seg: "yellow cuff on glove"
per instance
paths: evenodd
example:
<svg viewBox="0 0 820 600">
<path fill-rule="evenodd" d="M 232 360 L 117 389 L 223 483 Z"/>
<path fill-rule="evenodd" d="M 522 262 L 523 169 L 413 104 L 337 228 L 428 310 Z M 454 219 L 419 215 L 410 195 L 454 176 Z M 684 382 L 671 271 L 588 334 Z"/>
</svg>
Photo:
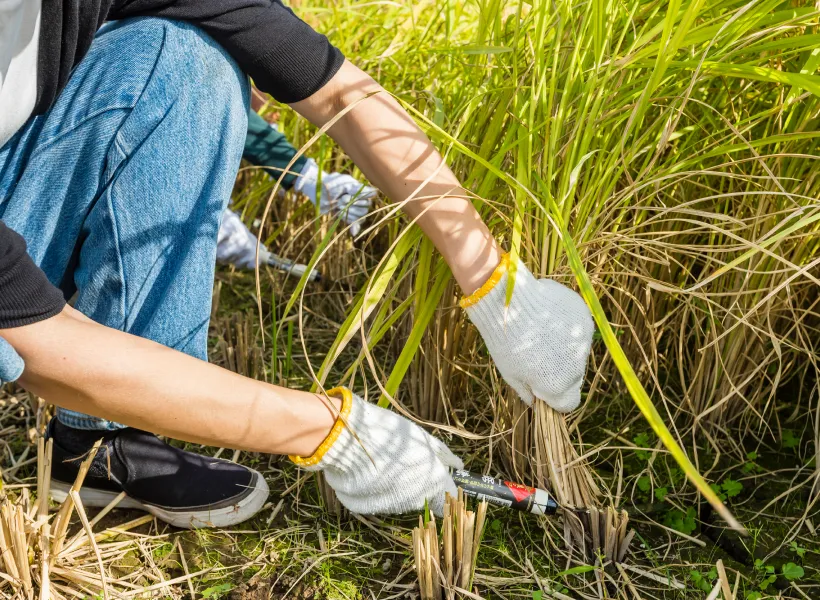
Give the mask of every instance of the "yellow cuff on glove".
<svg viewBox="0 0 820 600">
<path fill-rule="evenodd" d="M 307 467 L 314 466 L 319 463 L 327 452 L 333 445 L 341 434 L 344 429 L 351 410 L 353 399 L 352 392 L 344 387 L 338 387 L 327 391 L 327 395 L 341 399 L 342 403 L 340 414 L 326 438 L 319 446 L 315 452 L 309 457 L 302 457 L 294 455 L 289 456 L 290 460 L 301 467 Z"/>
<path fill-rule="evenodd" d="M 477 290 L 468 296 L 463 297 L 459 303 L 462 308 L 467 308 L 476 304 L 492 290 L 496 286 L 508 269 L 509 265 L 509 253 L 504 253 L 499 264 L 485 283 Z"/>
</svg>

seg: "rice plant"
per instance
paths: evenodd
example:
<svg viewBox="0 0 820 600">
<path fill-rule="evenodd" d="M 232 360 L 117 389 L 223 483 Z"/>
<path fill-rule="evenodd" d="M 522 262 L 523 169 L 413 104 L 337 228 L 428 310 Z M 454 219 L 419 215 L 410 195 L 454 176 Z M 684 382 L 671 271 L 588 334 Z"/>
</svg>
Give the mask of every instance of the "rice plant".
<svg viewBox="0 0 820 600">
<path fill-rule="evenodd" d="M 301 2 L 298 9 L 317 20 L 340 48 L 396 94 L 447 156 L 499 239 L 537 273 L 577 287 L 592 310 L 602 339 L 590 372 L 590 396 L 628 392 L 701 493 L 733 521 L 682 450 L 683 432 L 710 440 L 728 428 L 778 437 L 773 398 L 783 383 L 817 366 L 818 240 L 818 111 L 820 48 L 817 6 L 809 2 L 753 1 L 514 2 L 443 0 L 411 3 Z M 385 209 L 373 230 L 387 236 L 388 250 L 361 290 L 318 374 L 325 378 L 344 347 L 358 337 L 363 347 L 345 377 L 365 373 L 380 390 L 382 402 L 410 409 L 417 417 L 465 435 L 464 410 L 482 414 L 486 405 L 501 406 L 508 394 L 493 374 L 479 338 L 454 303 L 457 293 L 448 270 L 429 244 Z M 506 461 L 520 465 L 523 456 L 532 471 L 540 438 L 532 415 L 517 415 L 530 421 L 529 443 Z M 379 363 L 379 348 L 397 336 L 404 342 L 395 362 Z M 286 114 L 282 117 L 294 130 L 304 126 Z M 508 421 L 503 431 L 509 436 L 518 425 Z M 571 422 L 571 430 L 582 433 L 583 423 Z M 376 233 L 361 241 L 375 246 Z"/>
</svg>

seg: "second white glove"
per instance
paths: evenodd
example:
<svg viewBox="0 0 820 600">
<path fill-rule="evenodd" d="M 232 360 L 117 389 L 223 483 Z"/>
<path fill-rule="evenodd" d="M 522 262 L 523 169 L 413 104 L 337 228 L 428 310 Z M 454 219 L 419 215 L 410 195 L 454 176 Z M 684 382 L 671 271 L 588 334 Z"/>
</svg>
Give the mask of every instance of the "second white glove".
<svg viewBox="0 0 820 600">
<path fill-rule="evenodd" d="M 350 231 L 353 236 L 357 236 L 361 228 L 360 219 L 367 215 L 370 209 L 372 200 L 378 193 L 377 189 L 363 184 L 350 175 L 339 173 L 327 173 L 323 172 L 321 177 L 322 191 L 319 201 L 321 214 L 341 214 L 345 223 L 351 226 Z M 293 189 L 298 192 L 305 195 L 316 205 L 317 199 L 317 185 L 319 178 L 319 169 L 317 163 L 312 159 L 308 159 L 294 184 Z"/>
<path fill-rule="evenodd" d="M 342 399 L 342 418 L 338 419 L 331 432 L 311 458 L 290 456 L 293 462 L 308 470 L 321 470 L 342 504 L 356 514 L 397 514 L 422 510 L 426 500 L 434 513 L 440 516 L 443 510 L 445 493 L 456 494 L 456 487 L 448 469 L 463 469 L 463 462 L 448 449 L 446 445 L 429 434 L 416 424 L 396 413 L 368 403 L 345 388 L 336 388 L 326 393 Z"/>
<path fill-rule="evenodd" d="M 260 264 L 268 264 L 271 255 L 267 249 L 245 225 L 237 214 L 226 208 L 223 213 L 222 220 L 218 233 L 217 244 L 217 262 L 225 264 L 233 264 L 239 268 L 246 269 L 256 269 L 257 247 L 259 251 L 259 258 Z"/>
<path fill-rule="evenodd" d="M 535 397 L 545 400 L 552 408 L 562 412 L 571 411 L 580 404 L 581 390 L 594 331 L 594 322 L 586 304 L 579 294 L 558 282 L 548 279 L 536 279 L 520 260 L 518 264 L 512 297 L 509 307 L 505 307 L 509 257 L 505 254 L 500 265 L 486 283 L 472 295 L 461 300 L 461 304 L 480 332 L 499 371 L 510 386 L 514 388 L 524 402 L 530 405 Z"/>
</svg>

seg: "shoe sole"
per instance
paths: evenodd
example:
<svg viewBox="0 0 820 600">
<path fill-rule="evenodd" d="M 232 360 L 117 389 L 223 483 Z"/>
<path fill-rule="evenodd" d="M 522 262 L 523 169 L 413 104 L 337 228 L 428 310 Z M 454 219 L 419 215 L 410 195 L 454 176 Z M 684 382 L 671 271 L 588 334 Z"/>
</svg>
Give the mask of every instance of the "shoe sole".
<svg viewBox="0 0 820 600">
<path fill-rule="evenodd" d="M 126 495 L 118 504 L 116 508 L 133 509 L 144 511 L 173 526 L 185 529 L 212 528 L 223 528 L 232 526 L 245 521 L 260 511 L 269 495 L 269 488 L 264 478 L 257 472 L 256 485 L 252 491 L 234 504 L 217 509 L 176 510 L 145 503 Z M 104 490 L 82 487 L 79 492 L 82 503 L 86 507 L 104 508 L 110 504 L 119 494 Z M 72 485 L 51 479 L 50 497 L 57 503 L 65 502 Z"/>
</svg>

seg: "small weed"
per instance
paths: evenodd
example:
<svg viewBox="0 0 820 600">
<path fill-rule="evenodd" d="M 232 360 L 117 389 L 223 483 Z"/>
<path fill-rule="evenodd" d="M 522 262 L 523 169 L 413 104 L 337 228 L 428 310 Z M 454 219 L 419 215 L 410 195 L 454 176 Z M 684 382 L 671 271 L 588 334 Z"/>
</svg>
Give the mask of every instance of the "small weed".
<svg viewBox="0 0 820 600">
<path fill-rule="evenodd" d="M 758 589 L 747 592 L 745 596 L 746 600 L 758 600 L 762 599 L 769 588 L 777 579 L 776 568 L 772 565 L 765 564 L 761 559 L 755 559 L 755 569 L 759 578 L 757 586 Z M 802 566 L 790 562 L 783 565 L 780 570 L 780 574 L 787 580 L 791 582 L 799 579 L 805 576 L 805 572 Z"/>
<path fill-rule="evenodd" d="M 755 559 L 755 568 L 761 581 L 758 584 L 758 588 L 763 591 L 767 590 L 769 586 L 775 582 L 777 578 L 775 571 L 775 567 L 771 565 L 767 565 L 760 559 Z"/>
<path fill-rule="evenodd" d="M 648 432 L 642 432 L 633 437 L 633 443 L 640 448 L 649 448 L 651 443 L 650 436 Z M 640 450 L 636 450 L 635 455 L 640 459 L 645 461 L 649 459 L 652 453 L 646 451 Z"/>
<path fill-rule="evenodd" d="M 782 435 L 781 443 L 784 449 L 793 449 L 797 447 L 800 443 L 800 439 L 795 436 L 794 432 L 790 429 L 784 429 Z"/>
<path fill-rule="evenodd" d="M 764 470 L 756 461 L 758 457 L 758 453 L 756 451 L 752 451 L 746 454 L 746 461 L 743 465 L 741 469 L 744 473 L 750 474 L 763 472 Z"/>
<path fill-rule="evenodd" d="M 651 486 L 651 481 L 649 477 L 645 475 L 640 477 L 639 477 L 636 483 L 637 486 L 640 491 L 645 493 L 649 491 Z"/>
<path fill-rule="evenodd" d="M 174 545 L 170 543 L 165 543 L 153 549 L 152 554 L 154 558 L 157 562 L 160 562 L 167 558 L 174 550 Z"/>
<path fill-rule="evenodd" d="M 705 573 L 697 570 L 692 570 L 690 573 L 690 578 L 695 587 L 705 592 L 710 592 L 712 589 L 717 576 L 717 571 L 715 566 Z"/>
<path fill-rule="evenodd" d="M 664 525 L 682 533 L 689 535 L 695 531 L 697 527 L 696 518 L 696 512 L 694 507 L 689 506 L 684 514 L 680 509 L 673 509 L 667 512 L 664 517 Z"/>
<path fill-rule="evenodd" d="M 726 478 L 719 484 L 710 484 L 713 491 L 717 494 L 721 501 L 725 502 L 729 499 L 736 497 L 743 490 L 743 486 L 741 483 L 730 478 Z"/>
<path fill-rule="evenodd" d="M 203 598 L 216 600 L 226 595 L 233 587 L 231 583 L 223 583 L 205 589 L 202 593 Z"/>
<path fill-rule="evenodd" d="M 792 581 L 802 578 L 805 574 L 804 568 L 792 562 L 790 562 L 782 566 L 781 571 L 782 574 L 787 580 Z"/>
<path fill-rule="evenodd" d="M 793 540 L 789 546 L 789 550 L 795 554 L 802 559 L 806 555 L 807 549 L 800 546 L 797 542 Z"/>
</svg>

